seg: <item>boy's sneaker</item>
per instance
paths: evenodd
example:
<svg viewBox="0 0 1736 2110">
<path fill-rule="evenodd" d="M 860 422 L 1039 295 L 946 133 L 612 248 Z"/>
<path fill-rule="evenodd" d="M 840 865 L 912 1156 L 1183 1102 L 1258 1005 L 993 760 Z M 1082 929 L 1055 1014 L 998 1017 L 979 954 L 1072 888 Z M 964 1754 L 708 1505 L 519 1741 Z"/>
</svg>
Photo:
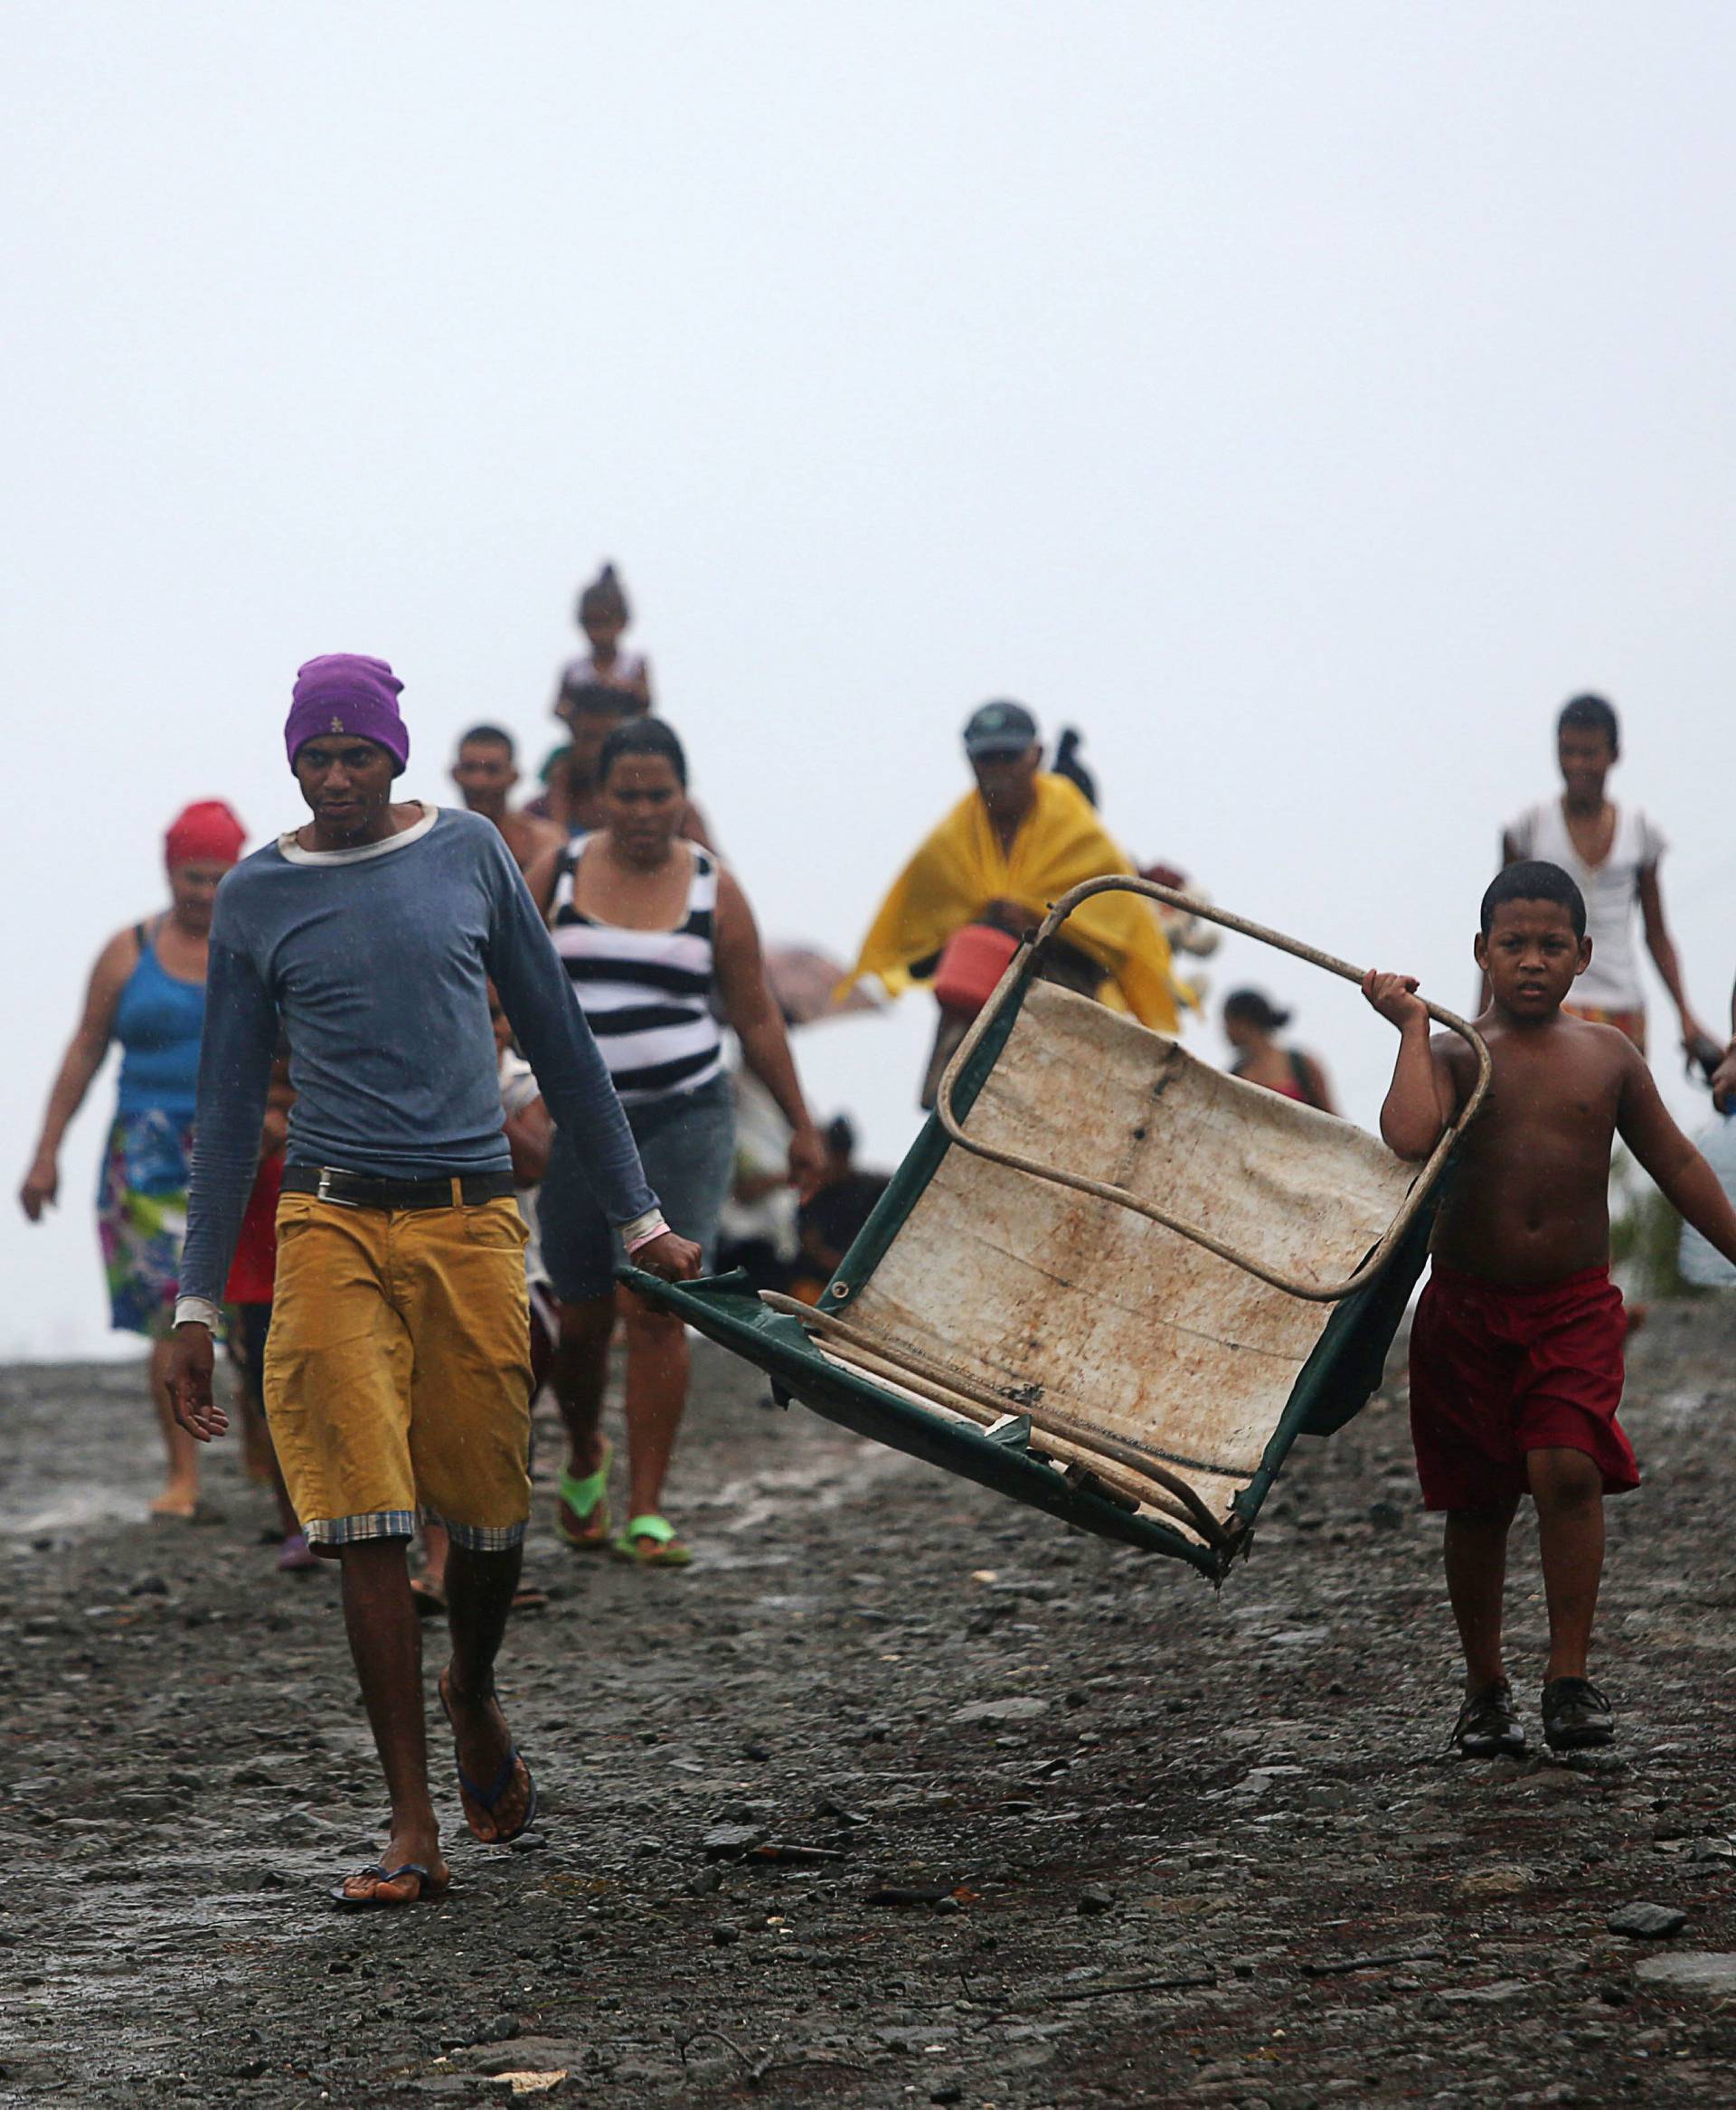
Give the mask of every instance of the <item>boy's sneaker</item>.
<svg viewBox="0 0 1736 2110">
<path fill-rule="evenodd" d="M 1571 1751 L 1603 1746 L 1613 1740 L 1615 1725 L 1612 1710 L 1605 1696 L 1590 1680 L 1579 1677 L 1564 1677 L 1549 1681 L 1543 1689 L 1541 1703 L 1545 1739 L 1552 1750 Z"/>
<path fill-rule="evenodd" d="M 1463 1757 L 1477 1759 L 1524 1757 L 1527 1747 L 1526 1733 L 1514 1710 L 1510 1684 L 1505 1678 L 1494 1681 L 1468 1698 L 1460 1710 L 1453 1734 L 1453 1747 Z"/>
</svg>

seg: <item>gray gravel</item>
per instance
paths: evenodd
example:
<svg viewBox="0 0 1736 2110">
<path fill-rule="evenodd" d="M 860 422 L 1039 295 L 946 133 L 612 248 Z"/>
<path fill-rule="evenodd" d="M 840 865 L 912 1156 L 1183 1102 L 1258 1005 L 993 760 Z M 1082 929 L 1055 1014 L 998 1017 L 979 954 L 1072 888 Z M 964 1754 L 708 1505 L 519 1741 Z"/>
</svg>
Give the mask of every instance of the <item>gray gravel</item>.
<svg viewBox="0 0 1736 2110">
<path fill-rule="evenodd" d="M 1599 1675 L 1620 1712 L 1614 1753 L 1467 1767 L 1441 1756 L 1456 1700 L 1434 1527 L 1417 1511 L 1399 1385 L 1330 1445 L 1304 1446 L 1269 1506 L 1252 1560 L 1216 1596 L 1186 1570 L 1105 1545 L 760 1400 L 753 1375 L 706 1351 L 671 1502 L 703 1557 L 686 1574 L 641 1575 L 565 1554 L 540 1509 L 529 1568 L 556 1602 L 512 1635 L 502 1686 L 545 1794 L 540 1844 L 509 1852 L 449 1835 L 456 1888 L 440 1907 L 339 1918 L 326 1889 L 374 1851 L 382 1797 L 347 1665 L 331 1576 L 278 1578 L 255 1536 L 268 1506 L 224 1459 L 212 1476 L 216 1521 L 187 1529 L 137 1522 L 152 1457 L 132 1373 L 77 1366 L 0 1374 L 0 2101 L 299 2105 L 514 2100 L 507 2074 L 569 2077 L 532 2103 L 880 2105 L 1315 2105 L 1727 2104 L 1736 2099 L 1736 1785 L 1730 1383 L 1736 1313 L 1702 1305 L 1660 1308 L 1636 1346 L 1628 1416 L 1648 1484 L 1614 1506 Z M 1512 1669 L 1533 1732 L 1544 1622 L 1529 1525 L 1515 1545 Z M 1612 1916 L 1638 1902 L 1686 1915 L 1676 1937 L 1613 1933 Z"/>
</svg>

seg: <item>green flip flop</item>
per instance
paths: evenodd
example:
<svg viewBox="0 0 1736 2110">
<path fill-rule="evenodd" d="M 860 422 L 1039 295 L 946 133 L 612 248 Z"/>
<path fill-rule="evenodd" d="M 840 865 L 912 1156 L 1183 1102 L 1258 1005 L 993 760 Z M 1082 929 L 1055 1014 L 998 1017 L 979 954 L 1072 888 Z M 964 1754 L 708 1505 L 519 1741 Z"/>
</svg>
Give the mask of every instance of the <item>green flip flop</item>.
<svg viewBox="0 0 1736 2110">
<path fill-rule="evenodd" d="M 607 1496 L 608 1480 L 613 1455 L 613 1445 L 604 1437 L 600 1461 L 592 1474 L 578 1479 L 563 1469 L 558 1481 L 557 1528 L 567 1542 L 577 1550 L 590 1551 L 609 1549 L 610 1516 Z M 580 1528 L 576 1530 L 571 1519 L 577 1519 Z"/>
<path fill-rule="evenodd" d="M 647 1513 L 629 1519 L 623 1531 L 610 1542 L 609 1551 L 616 1557 L 640 1566 L 684 1567 L 693 1562 L 692 1551 L 676 1535 L 672 1526 L 661 1515 Z"/>
</svg>

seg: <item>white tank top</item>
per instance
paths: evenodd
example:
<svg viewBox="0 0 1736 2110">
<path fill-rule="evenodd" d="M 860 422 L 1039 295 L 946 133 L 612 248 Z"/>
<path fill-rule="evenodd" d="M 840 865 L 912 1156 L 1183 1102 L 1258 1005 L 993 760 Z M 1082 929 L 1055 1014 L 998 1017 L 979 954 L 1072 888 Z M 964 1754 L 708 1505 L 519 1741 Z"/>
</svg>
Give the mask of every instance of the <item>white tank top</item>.
<svg viewBox="0 0 1736 2110">
<path fill-rule="evenodd" d="M 1505 831 L 1520 858 L 1552 862 L 1565 870 L 1580 888 L 1587 907 L 1587 930 L 1594 944 L 1591 964 L 1575 984 L 1568 1002 L 1609 1010 L 1642 1010 L 1646 1002 L 1634 928 L 1639 874 L 1657 862 L 1666 846 L 1665 839 L 1640 809 L 1618 805 L 1610 851 L 1597 867 L 1585 865 L 1573 843 L 1560 798 L 1527 808 Z"/>
<path fill-rule="evenodd" d="M 574 903 L 574 872 L 590 837 L 575 835 L 561 859 L 553 898 L 552 937 L 621 1100 L 627 1105 L 694 1089 L 721 1074 L 723 1066 L 722 1030 L 712 1012 L 717 866 L 713 857 L 695 844 L 685 843 L 693 867 L 684 918 L 673 930 L 641 930 L 604 924 L 579 911 Z"/>
</svg>

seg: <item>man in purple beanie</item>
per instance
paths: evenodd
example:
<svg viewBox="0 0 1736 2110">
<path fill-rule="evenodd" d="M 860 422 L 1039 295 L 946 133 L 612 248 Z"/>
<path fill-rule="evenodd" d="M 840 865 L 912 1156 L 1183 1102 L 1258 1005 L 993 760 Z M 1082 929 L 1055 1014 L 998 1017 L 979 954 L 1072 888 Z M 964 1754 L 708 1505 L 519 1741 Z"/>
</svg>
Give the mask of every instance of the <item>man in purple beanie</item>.
<svg viewBox="0 0 1736 2110">
<path fill-rule="evenodd" d="M 333 654 L 300 668 L 285 734 L 289 762 L 314 819 L 239 863 L 219 890 L 212 926 L 191 1188 L 169 1387 L 181 1426 L 205 1441 L 228 1426 L 212 1397 L 212 1331 L 250 1186 L 275 1049 L 287 1033 L 296 1099 L 287 1144 L 273 1322 L 263 1374 L 268 1417 L 292 1502 L 313 1547 L 341 1560 L 346 1630 L 391 1797 L 391 1836 L 380 1859 L 332 1893 L 344 1907 L 401 1907 L 442 1895 L 449 1882 L 428 1785 L 420 1640 L 405 1554 L 419 1515 L 447 1527 L 451 1656 L 439 1690 L 455 1736 L 461 1804 L 476 1838 L 503 1844 L 534 1821 L 537 1790 L 498 1705 L 492 1673 L 517 1581 L 528 1507 L 529 1344 L 523 1239 L 502 1120 L 487 984 L 492 980 L 557 1120 L 578 1139 L 599 1198 L 638 1264 L 671 1278 L 697 1272 L 698 1249 L 665 1227 L 603 1063 L 524 881 L 488 820 L 391 796 L 410 752 L 395 676 L 382 660 Z"/>
</svg>

